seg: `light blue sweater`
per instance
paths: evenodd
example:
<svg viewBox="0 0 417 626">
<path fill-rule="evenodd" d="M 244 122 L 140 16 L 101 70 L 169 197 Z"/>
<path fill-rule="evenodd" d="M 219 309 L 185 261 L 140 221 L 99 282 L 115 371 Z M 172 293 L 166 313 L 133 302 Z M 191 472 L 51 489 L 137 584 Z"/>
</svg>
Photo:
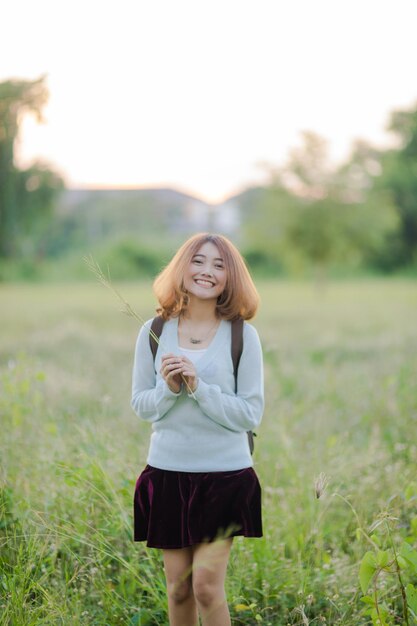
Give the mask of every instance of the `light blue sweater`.
<svg viewBox="0 0 417 626">
<path fill-rule="evenodd" d="M 193 398 L 184 385 L 181 392 L 176 394 L 171 391 L 160 374 L 161 356 L 167 353 L 180 354 L 178 342 L 178 318 L 172 318 L 164 324 L 154 364 L 149 342 L 149 331 L 152 320 L 148 320 L 140 329 L 136 344 L 132 381 L 132 395 L 131 406 L 137 415 L 152 424 L 152 432 L 147 462 L 151 466 L 167 470 L 195 472 L 228 471 L 251 467 L 253 463 L 248 444 L 246 431 L 255 429 L 261 422 L 264 406 L 264 389 L 262 351 L 257 331 L 251 324 L 244 322 L 243 349 L 238 370 L 238 390 L 236 395 L 231 354 L 231 323 L 225 320 L 221 321 L 216 333 L 203 356 L 197 362 L 198 385 Z"/>
</svg>

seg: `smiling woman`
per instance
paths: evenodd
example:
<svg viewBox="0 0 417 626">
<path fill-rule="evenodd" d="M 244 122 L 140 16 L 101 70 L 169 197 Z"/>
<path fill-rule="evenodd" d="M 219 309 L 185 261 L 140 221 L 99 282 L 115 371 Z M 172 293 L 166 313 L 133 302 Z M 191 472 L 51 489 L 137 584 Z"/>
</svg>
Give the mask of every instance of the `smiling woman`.
<svg viewBox="0 0 417 626">
<path fill-rule="evenodd" d="M 224 591 L 224 583 L 233 536 L 262 537 L 261 488 L 255 472 L 246 433 L 260 424 L 264 406 L 262 350 L 257 331 L 246 321 L 255 315 L 259 300 L 257 292 L 241 255 L 229 240 L 222 236 L 203 233 L 188 239 L 154 282 L 154 289 L 160 304 L 158 311 L 164 320 L 159 346 L 153 359 L 149 339 L 151 319 L 140 330 L 136 345 L 132 392 L 132 407 L 140 417 L 152 423 L 152 434 L 146 466 L 137 480 L 134 498 L 134 540 L 147 542 L 147 546 L 162 549 L 167 582 L 170 623 L 174 625 L 195 626 L 200 612 L 203 626 L 229 626 L 230 618 Z M 232 332 L 239 320 L 241 325 L 243 345 L 236 377 L 231 356 Z"/>
<path fill-rule="evenodd" d="M 158 311 L 164 319 L 186 312 L 188 303 L 193 290 L 200 283 L 200 294 L 206 294 L 211 298 L 217 293 L 214 287 L 207 292 L 202 290 L 202 281 L 218 283 L 223 275 L 225 281 L 223 290 L 216 297 L 215 314 L 229 320 L 240 318 L 248 320 L 254 317 L 259 303 L 259 297 L 255 286 L 240 253 L 230 240 L 220 235 L 203 233 L 195 235 L 185 242 L 179 249 L 167 266 L 154 281 L 154 292 L 160 304 Z M 207 268 L 211 272 L 212 276 L 207 276 Z M 200 248 L 209 245 L 205 252 Z"/>
</svg>

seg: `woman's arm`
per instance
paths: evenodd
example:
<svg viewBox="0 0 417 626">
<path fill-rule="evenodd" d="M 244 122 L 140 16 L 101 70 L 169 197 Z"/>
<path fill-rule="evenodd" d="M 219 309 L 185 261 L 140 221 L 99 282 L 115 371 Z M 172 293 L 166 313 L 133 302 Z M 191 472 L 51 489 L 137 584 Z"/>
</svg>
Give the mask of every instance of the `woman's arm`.
<svg viewBox="0 0 417 626">
<path fill-rule="evenodd" d="M 143 419 L 150 422 L 154 422 L 161 419 L 173 405 L 180 394 L 172 392 L 163 378 L 156 381 L 155 367 L 149 341 L 149 330 L 152 320 L 148 320 L 140 329 L 136 344 L 132 377 L 132 392 L 131 405 L 136 414 Z"/>
<path fill-rule="evenodd" d="M 229 394 L 222 392 L 221 387 L 215 384 L 208 384 L 199 378 L 197 387 L 193 394 L 201 409 L 210 419 L 231 430 L 238 431 L 244 431 L 253 430 L 261 421 L 264 408 L 264 384 L 262 350 L 258 334 L 255 328 L 248 324 L 244 324 L 243 349 L 238 369 L 237 386 L 237 394 Z"/>
</svg>

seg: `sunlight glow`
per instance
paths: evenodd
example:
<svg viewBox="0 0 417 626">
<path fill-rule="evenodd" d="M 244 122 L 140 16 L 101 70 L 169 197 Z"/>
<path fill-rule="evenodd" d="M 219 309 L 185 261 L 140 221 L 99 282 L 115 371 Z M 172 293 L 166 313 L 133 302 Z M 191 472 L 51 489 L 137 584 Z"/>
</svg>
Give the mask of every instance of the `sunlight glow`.
<svg viewBox="0 0 417 626">
<path fill-rule="evenodd" d="M 45 110 L 46 124 L 39 126 L 30 117 L 24 121 L 18 152 L 19 163 L 26 164 L 38 156 L 52 163 L 63 173 L 69 186 L 108 187 L 177 187 L 214 203 L 248 185 L 264 182 L 267 174 L 261 163 L 281 164 L 290 148 L 299 142 L 299 133 L 308 128 L 328 138 L 333 160 L 346 159 L 352 140 L 361 137 L 385 146 L 390 139 L 384 130 L 391 110 L 415 105 L 417 91 L 413 79 L 417 44 L 414 27 L 417 10 L 414 0 L 378 1 L 296 0 L 288 4 L 273 0 L 196 2 L 192 0 L 146 2 L 126 0 L 116 4 L 77 0 L 65 6 L 52 0 L 16 0 L 4 8 L 10 28 L 4 29 L 0 41 L 0 80 L 15 77 L 31 79 L 47 73 L 51 99 Z"/>
</svg>

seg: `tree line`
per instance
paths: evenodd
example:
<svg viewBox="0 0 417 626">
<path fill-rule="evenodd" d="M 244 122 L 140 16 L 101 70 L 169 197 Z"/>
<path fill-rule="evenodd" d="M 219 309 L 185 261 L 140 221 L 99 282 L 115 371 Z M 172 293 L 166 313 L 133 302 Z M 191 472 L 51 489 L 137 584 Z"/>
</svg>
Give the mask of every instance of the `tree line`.
<svg viewBox="0 0 417 626">
<path fill-rule="evenodd" d="M 291 151 L 285 166 L 271 169 L 271 184 L 260 194 L 253 212 L 250 197 L 245 205 L 245 240 L 260 264 L 264 258 L 288 271 L 303 271 L 308 265 L 320 273 L 333 264 L 341 266 L 371 268 L 383 272 L 390 272 L 417 265 L 417 108 L 410 111 L 398 111 L 391 114 L 389 129 L 396 137 L 396 148 L 380 150 L 363 141 L 356 142 L 346 163 L 336 168 L 330 164 L 327 142 L 313 132 L 304 132 L 302 146 Z"/>
<path fill-rule="evenodd" d="M 327 141 L 312 132 L 304 132 L 301 147 L 291 150 L 283 167 L 269 167 L 270 183 L 255 193 L 243 194 L 240 200 L 242 219 L 241 232 L 237 234 L 250 265 L 262 271 L 302 272 L 311 267 L 319 274 L 334 264 L 347 267 L 373 268 L 384 273 L 417 266 L 417 105 L 413 109 L 392 112 L 388 129 L 396 138 L 395 148 L 379 149 L 363 141 L 354 143 L 349 159 L 342 166 L 334 167 L 329 157 Z M 38 259 L 54 248 L 50 240 L 59 236 L 57 201 L 64 186 L 63 178 L 46 163 L 37 162 L 26 169 L 17 168 L 15 157 L 15 147 L 23 117 L 31 113 L 40 121 L 48 97 L 45 76 L 33 81 L 11 80 L 0 83 L 0 260 Z"/>
</svg>

